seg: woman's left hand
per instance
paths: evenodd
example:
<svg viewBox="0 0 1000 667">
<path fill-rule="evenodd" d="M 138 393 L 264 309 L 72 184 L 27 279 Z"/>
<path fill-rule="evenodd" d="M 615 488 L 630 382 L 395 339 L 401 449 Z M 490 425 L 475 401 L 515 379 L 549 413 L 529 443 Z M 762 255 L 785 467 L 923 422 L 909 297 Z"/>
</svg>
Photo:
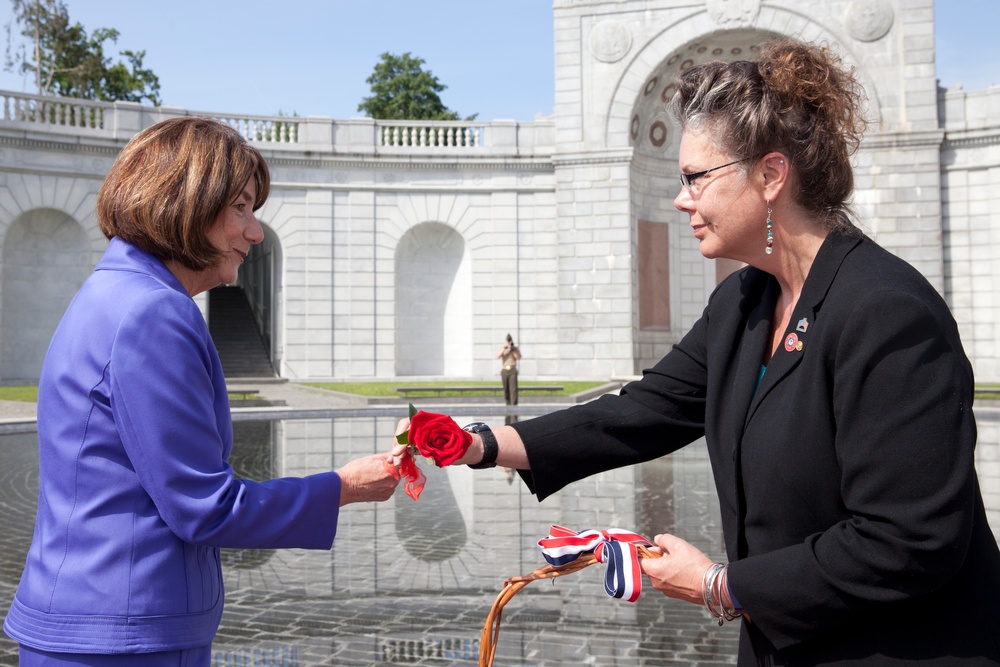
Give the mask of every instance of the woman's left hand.
<svg viewBox="0 0 1000 667">
<path fill-rule="evenodd" d="M 642 571 L 648 576 L 653 587 L 669 597 L 680 599 L 703 605 L 702 587 L 705 573 L 712 564 L 711 559 L 691 544 L 671 534 L 661 534 L 654 537 L 654 541 L 658 548 L 653 550 L 663 553 L 660 558 L 644 558 L 640 560 Z"/>
</svg>

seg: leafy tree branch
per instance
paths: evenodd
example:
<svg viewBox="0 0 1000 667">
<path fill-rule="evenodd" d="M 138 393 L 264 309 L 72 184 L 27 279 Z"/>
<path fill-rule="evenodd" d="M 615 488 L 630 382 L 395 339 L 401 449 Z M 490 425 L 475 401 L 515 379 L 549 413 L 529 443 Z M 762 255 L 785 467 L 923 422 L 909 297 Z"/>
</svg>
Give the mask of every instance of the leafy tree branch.
<svg viewBox="0 0 1000 667">
<path fill-rule="evenodd" d="M 408 53 L 398 56 L 388 53 L 383 53 L 372 74 L 365 80 L 371 87 L 372 95 L 364 98 L 357 108 L 373 119 L 400 120 L 460 120 L 458 113 L 447 108 L 443 103 L 439 94 L 447 88 L 428 70 L 423 69 L 425 61 Z M 474 120 L 478 114 L 473 114 L 464 120 Z"/>
<path fill-rule="evenodd" d="M 126 50 L 119 53 L 124 59 L 114 62 L 104 52 L 106 42 L 116 43 L 120 33 L 112 28 L 97 28 L 89 35 L 80 23 L 71 21 L 65 3 L 60 0 L 11 0 L 13 9 L 11 22 L 6 25 L 7 43 L 5 70 L 33 73 L 39 95 L 53 95 L 105 101 L 125 101 L 140 102 L 147 100 L 154 105 L 160 105 L 158 77 L 142 64 L 146 52 Z M 20 33 L 21 41 L 15 40 L 15 29 Z"/>
</svg>

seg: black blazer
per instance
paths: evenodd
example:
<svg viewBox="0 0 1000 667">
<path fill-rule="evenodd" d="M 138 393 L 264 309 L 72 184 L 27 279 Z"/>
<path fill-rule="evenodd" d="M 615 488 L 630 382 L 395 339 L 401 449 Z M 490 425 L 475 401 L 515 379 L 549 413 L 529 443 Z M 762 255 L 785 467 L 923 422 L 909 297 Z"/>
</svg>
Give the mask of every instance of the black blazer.
<svg viewBox="0 0 1000 667">
<path fill-rule="evenodd" d="M 540 499 L 586 475 L 663 456 L 705 434 L 720 502 L 732 590 L 753 621 L 743 623 L 739 664 L 906 664 L 913 662 L 1000 665 L 1000 552 L 988 524 L 974 466 L 973 376 L 954 321 L 943 299 L 915 269 L 865 237 L 830 233 L 813 264 L 783 340 L 757 386 L 778 292 L 774 278 L 749 266 L 726 279 L 712 295 L 702 317 L 666 357 L 615 396 L 515 424 L 527 450 L 531 470 L 523 476 Z"/>
</svg>

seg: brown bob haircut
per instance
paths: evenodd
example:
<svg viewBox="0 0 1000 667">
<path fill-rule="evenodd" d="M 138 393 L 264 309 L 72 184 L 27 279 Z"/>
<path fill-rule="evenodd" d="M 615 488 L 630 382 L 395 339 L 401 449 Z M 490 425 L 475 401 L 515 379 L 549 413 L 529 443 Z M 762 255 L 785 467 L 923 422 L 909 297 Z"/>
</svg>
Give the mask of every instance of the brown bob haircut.
<svg viewBox="0 0 1000 667">
<path fill-rule="evenodd" d="M 97 214 L 101 230 L 109 240 L 117 236 L 164 261 L 175 260 L 194 271 L 214 266 L 220 254 L 208 241 L 207 234 L 219 216 L 252 178 L 256 185 L 255 212 L 263 205 L 269 195 L 270 173 L 263 156 L 235 130 L 222 122 L 205 118 L 184 117 L 162 121 L 142 131 L 127 144 L 112 167 L 98 194 Z"/>
</svg>

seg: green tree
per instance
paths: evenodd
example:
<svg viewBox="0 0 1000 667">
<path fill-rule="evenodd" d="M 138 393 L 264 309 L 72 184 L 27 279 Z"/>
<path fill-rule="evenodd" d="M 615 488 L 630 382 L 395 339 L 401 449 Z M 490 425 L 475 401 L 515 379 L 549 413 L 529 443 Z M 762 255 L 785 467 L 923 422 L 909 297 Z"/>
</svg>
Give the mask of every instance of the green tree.
<svg viewBox="0 0 1000 667">
<path fill-rule="evenodd" d="M 388 53 L 383 53 L 372 74 L 366 81 L 371 87 L 372 95 L 363 99 L 357 109 L 373 119 L 400 120 L 459 120 L 459 113 L 447 109 L 438 94 L 446 89 L 430 71 L 423 70 L 424 59 L 412 57 L 409 52 L 399 56 Z M 474 120 L 478 114 L 474 114 L 464 120 Z"/>
<path fill-rule="evenodd" d="M 106 41 L 117 42 L 119 31 L 109 28 L 98 28 L 89 35 L 81 24 L 70 20 L 65 3 L 60 0 L 11 0 L 13 9 L 11 22 L 6 26 L 8 40 L 5 67 L 6 71 L 34 72 L 39 96 L 47 94 L 96 100 L 141 102 L 145 99 L 154 105 L 160 105 L 158 76 L 143 66 L 144 51 L 123 51 L 118 54 L 125 60 L 113 63 L 111 58 L 105 56 L 104 48 Z M 13 35 L 15 24 L 24 40 L 16 44 Z"/>
</svg>

